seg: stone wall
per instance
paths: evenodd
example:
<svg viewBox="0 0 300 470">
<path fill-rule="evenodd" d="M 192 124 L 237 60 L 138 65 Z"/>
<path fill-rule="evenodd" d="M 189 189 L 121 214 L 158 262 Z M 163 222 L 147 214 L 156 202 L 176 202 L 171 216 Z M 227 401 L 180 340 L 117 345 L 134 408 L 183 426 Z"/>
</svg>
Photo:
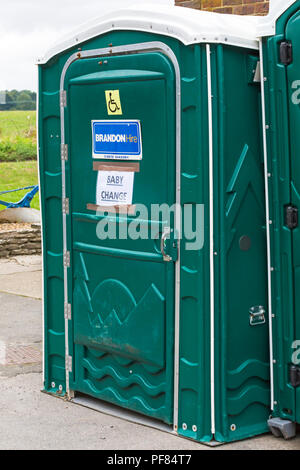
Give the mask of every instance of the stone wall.
<svg viewBox="0 0 300 470">
<path fill-rule="evenodd" d="M 32 255 L 41 253 L 41 229 L 40 225 L 34 224 L 0 224 L 0 258 L 24 255 Z"/>
<path fill-rule="evenodd" d="M 207 11 L 213 11 L 221 13 L 237 14 L 246 15 L 263 15 L 268 13 L 269 9 L 269 0 L 176 0 L 176 5 L 193 8 L 200 9 Z"/>
</svg>

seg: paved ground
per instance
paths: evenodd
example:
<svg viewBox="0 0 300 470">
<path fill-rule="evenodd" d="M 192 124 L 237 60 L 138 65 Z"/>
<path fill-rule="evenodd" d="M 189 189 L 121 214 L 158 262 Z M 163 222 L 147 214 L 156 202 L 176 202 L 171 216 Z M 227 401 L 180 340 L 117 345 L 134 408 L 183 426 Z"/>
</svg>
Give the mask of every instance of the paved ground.
<svg viewBox="0 0 300 470">
<path fill-rule="evenodd" d="M 0 431 L 0 449 L 88 449 L 131 450 L 135 449 L 166 450 L 205 450 L 212 451 L 211 447 L 204 446 L 175 436 L 100 413 L 41 393 L 42 383 L 41 366 L 42 334 L 41 305 L 41 266 L 39 257 L 20 257 L 9 262 L 0 260 Z M 292 441 L 277 440 L 271 434 L 261 437 L 215 448 L 215 450 L 284 449 L 300 449 L 300 435 Z"/>
<path fill-rule="evenodd" d="M 0 259 L 0 292 L 4 292 L 18 295 L 19 296 L 26 296 L 31 298 L 42 299 L 41 270 L 41 256 L 18 256 L 11 259 Z"/>
</svg>

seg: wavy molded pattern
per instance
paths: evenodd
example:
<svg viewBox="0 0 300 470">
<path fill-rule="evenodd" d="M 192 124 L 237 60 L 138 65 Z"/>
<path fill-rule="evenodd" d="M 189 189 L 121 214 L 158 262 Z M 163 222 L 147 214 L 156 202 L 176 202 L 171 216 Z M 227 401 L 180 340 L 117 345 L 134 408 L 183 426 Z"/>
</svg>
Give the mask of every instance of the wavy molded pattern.
<svg viewBox="0 0 300 470">
<path fill-rule="evenodd" d="M 56 91 L 54 92 L 43 92 L 41 95 L 42 102 L 43 104 L 43 116 L 44 120 L 51 118 L 54 118 L 59 119 L 59 108 L 58 106 L 60 97 L 59 92 L 60 91 Z"/>
<path fill-rule="evenodd" d="M 145 400 L 145 398 L 139 395 L 134 395 L 129 398 L 122 396 L 119 390 L 113 387 L 107 387 L 101 390 L 101 398 L 104 398 L 109 401 L 116 403 L 121 406 L 135 410 L 154 417 L 161 418 L 164 413 L 165 407 L 166 406 L 162 405 L 155 409 Z M 89 387 L 92 393 L 98 395 L 100 392 L 95 382 L 87 379 L 86 383 Z M 159 401 L 163 403 L 163 399 Z"/>
<path fill-rule="evenodd" d="M 181 81 L 182 91 L 181 89 L 182 101 L 182 109 L 185 113 L 188 109 L 192 108 L 196 108 L 197 99 L 196 98 L 196 89 L 195 85 L 197 80 L 197 77 L 193 76 L 194 77 L 182 77 Z"/>
<path fill-rule="evenodd" d="M 150 373 L 151 377 L 151 383 L 156 385 L 161 383 L 161 376 L 164 372 L 164 368 L 152 366 L 151 371 L 148 365 L 137 362 L 130 360 L 124 363 L 122 357 L 114 354 L 107 353 L 103 353 L 101 356 L 97 357 L 94 354 L 95 350 L 89 347 L 88 346 L 85 350 L 84 358 L 90 362 L 94 368 L 104 367 L 108 366 L 112 364 L 121 370 L 127 375 L 130 373 L 136 373 L 140 375 L 145 375 L 145 371 Z"/>
<path fill-rule="evenodd" d="M 49 373 L 51 377 L 61 381 L 64 382 L 65 378 L 65 358 L 64 354 L 60 354 L 60 351 L 64 352 L 65 344 L 65 337 L 64 332 L 60 333 L 49 329 L 48 332 L 48 355 Z"/>
<path fill-rule="evenodd" d="M 45 186 L 44 190 L 46 199 L 52 198 L 56 198 L 61 201 L 61 198 L 56 196 L 61 193 L 60 192 L 61 188 L 61 172 L 51 173 L 46 171 L 44 175 L 45 179 Z"/>
<path fill-rule="evenodd" d="M 113 356 L 116 361 L 122 365 L 127 366 L 134 363 L 134 361 L 130 359 L 116 355 Z M 102 351 L 104 352 L 102 352 L 98 350 L 89 349 L 89 352 L 91 356 L 96 358 L 99 359 L 103 358 L 102 359 L 106 356 L 109 356 L 109 353 Z"/>
<path fill-rule="evenodd" d="M 81 364 L 84 370 L 84 383 L 85 391 L 90 394 L 99 398 L 107 400 L 127 408 L 133 409 L 142 413 L 168 421 L 168 415 L 169 405 L 166 404 L 166 394 L 165 369 L 153 368 L 152 374 L 141 363 L 130 361 L 126 364 L 120 364 L 118 356 L 107 353 L 100 353 L 90 348 L 85 347 Z"/>
<path fill-rule="evenodd" d="M 164 392 L 165 386 L 166 384 L 162 382 L 158 385 L 153 385 L 146 379 L 139 374 L 133 373 L 126 377 L 122 375 L 121 367 L 114 366 L 108 365 L 100 369 L 95 367 L 88 359 L 84 359 L 83 364 L 86 369 L 93 378 L 99 381 L 108 376 L 114 379 L 118 386 L 122 388 L 127 388 L 134 384 L 139 386 L 150 396 L 156 396 Z"/>
<path fill-rule="evenodd" d="M 197 391 L 198 387 L 198 383 L 197 372 L 199 365 L 198 363 L 194 363 L 184 358 L 181 358 L 180 363 L 180 369 L 181 375 L 184 379 L 184 383 L 186 388 L 193 390 L 194 392 Z"/>
<path fill-rule="evenodd" d="M 270 393 L 269 389 L 270 385 L 269 370 L 269 365 L 258 360 L 252 360 L 246 361 L 233 371 L 229 371 L 227 375 L 227 386 L 228 394 L 227 403 L 229 415 L 237 415 L 241 413 L 253 404 L 260 404 L 269 409 L 270 403 Z"/>
<path fill-rule="evenodd" d="M 200 183 L 199 180 L 199 176 L 198 174 L 183 172 L 182 175 L 182 204 L 196 204 L 198 200 L 199 187 Z"/>
<path fill-rule="evenodd" d="M 186 266 L 182 266 L 181 271 L 181 297 L 184 301 L 185 298 L 194 298 L 196 302 L 197 301 L 199 286 L 198 284 L 199 280 L 198 270 L 192 269 Z"/>
<path fill-rule="evenodd" d="M 253 360 L 249 360 L 240 365 L 237 369 L 228 372 L 227 380 L 228 388 L 233 390 L 239 388 L 251 377 L 256 377 L 256 378 L 269 383 L 270 373 L 269 363 L 264 363 L 258 360 L 254 359 Z"/>
<path fill-rule="evenodd" d="M 259 403 L 269 409 L 270 403 L 270 396 L 269 387 L 265 387 L 256 385 L 252 385 L 246 388 L 241 392 L 233 397 L 228 397 L 227 403 L 228 407 L 228 414 L 232 416 L 241 414 L 244 410 L 250 406 L 255 403 Z"/>
<path fill-rule="evenodd" d="M 198 175 L 196 174 L 190 174 L 183 172 L 182 175 L 182 177 L 188 180 L 194 180 L 198 178 Z"/>
</svg>

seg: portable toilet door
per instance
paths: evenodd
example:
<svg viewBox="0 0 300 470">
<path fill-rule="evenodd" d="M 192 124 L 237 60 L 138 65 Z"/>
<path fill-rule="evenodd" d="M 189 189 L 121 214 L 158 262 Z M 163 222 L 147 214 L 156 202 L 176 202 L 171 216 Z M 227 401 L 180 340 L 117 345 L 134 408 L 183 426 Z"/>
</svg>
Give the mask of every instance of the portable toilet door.
<svg viewBox="0 0 300 470">
<path fill-rule="evenodd" d="M 300 1 L 281 2 L 273 1 L 271 5 L 270 23 L 262 26 L 262 62 L 264 67 L 266 102 L 266 153 L 269 161 L 268 163 L 270 203 L 270 266 L 272 266 L 272 322 L 273 326 L 272 343 L 273 348 L 271 360 L 274 380 L 272 387 L 272 401 L 273 417 L 279 417 L 286 421 L 281 422 L 277 419 L 270 419 L 270 427 L 277 436 L 282 432 L 285 437 L 293 437 L 296 428 L 289 423 L 300 423 L 300 305 L 299 298 L 300 274 L 300 236 L 299 219 L 300 197 L 300 167 L 299 160 L 300 138 L 299 130 L 300 126 Z"/>
<path fill-rule="evenodd" d="M 99 408 L 101 400 L 138 413 L 160 422 L 179 435 L 201 441 L 231 441 L 266 432 L 270 408 L 270 390 L 266 242 L 260 91 L 256 22 L 253 18 L 225 16 L 166 5 L 146 5 L 140 2 L 137 6 L 110 13 L 50 52 L 39 63 L 39 155 L 43 219 L 45 358 L 44 387 L 47 392 L 67 396 L 75 401 Z M 172 218 L 150 214 L 153 206 L 176 206 Z M 187 232 L 188 218 L 181 223 L 185 205 L 199 219 Z"/>
</svg>

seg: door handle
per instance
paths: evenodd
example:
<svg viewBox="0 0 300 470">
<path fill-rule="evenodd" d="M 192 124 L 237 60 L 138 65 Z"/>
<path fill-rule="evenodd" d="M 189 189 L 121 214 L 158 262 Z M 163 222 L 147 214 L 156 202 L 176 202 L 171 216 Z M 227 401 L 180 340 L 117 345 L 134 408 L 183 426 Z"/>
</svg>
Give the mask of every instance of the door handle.
<svg viewBox="0 0 300 470">
<path fill-rule="evenodd" d="M 262 306 L 253 306 L 255 307 L 251 307 L 249 311 L 250 317 L 250 325 L 253 326 L 264 324 L 266 323 L 266 319 L 265 318 L 266 312 L 264 307 Z"/>
<path fill-rule="evenodd" d="M 172 259 L 165 251 L 165 243 L 168 236 L 170 235 L 171 231 L 170 227 L 164 227 L 163 232 L 161 239 L 161 243 L 160 247 L 162 256 L 164 261 L 168 262 L 172 261 Z"/>
</svg>

